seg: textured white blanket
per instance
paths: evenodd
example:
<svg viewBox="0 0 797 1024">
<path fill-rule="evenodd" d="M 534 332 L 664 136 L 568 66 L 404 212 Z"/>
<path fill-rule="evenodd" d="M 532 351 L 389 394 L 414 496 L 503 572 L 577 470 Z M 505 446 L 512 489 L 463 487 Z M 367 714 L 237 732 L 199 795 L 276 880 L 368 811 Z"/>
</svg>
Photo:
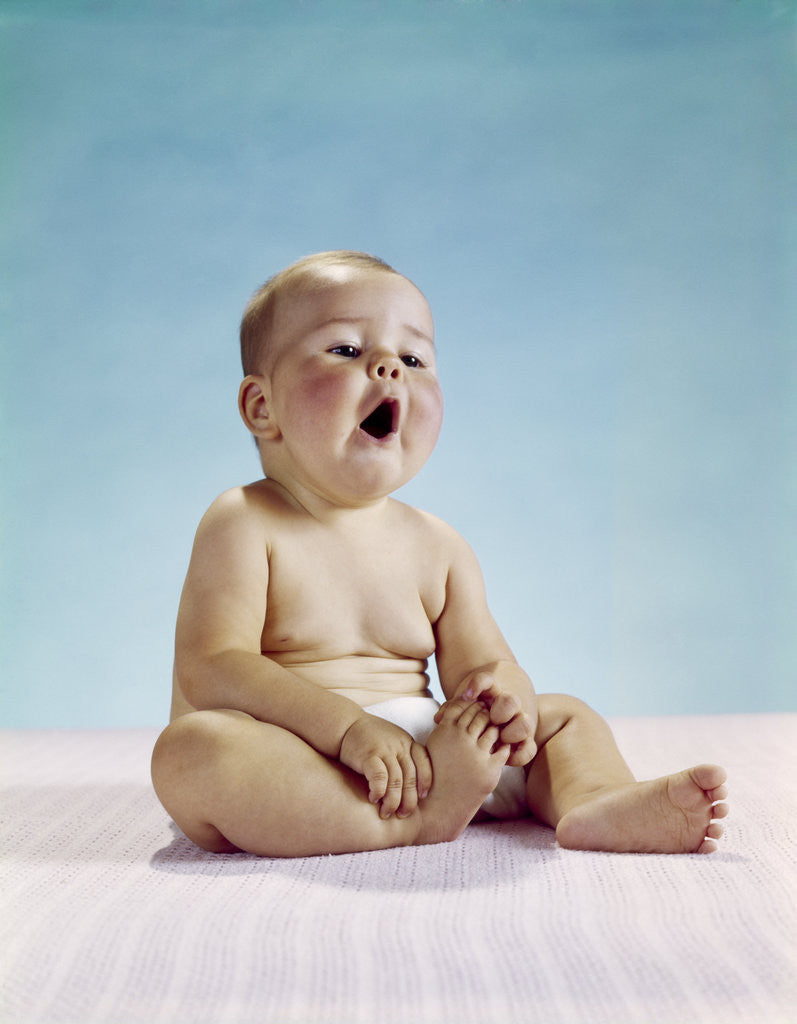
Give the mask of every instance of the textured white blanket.
<svg viewBox="0 0 797 1024">
<path fill-rule="evenodd" d="M 2 858 L 4 911 L 0 925 L 3 983 L 0 1013 L 2 1022 L 249 1024 L 474 1024 L 540 1022 L 547 1024 L 675 1024 L 772 1024 L 794 1020 L 797 1003 L 795 925 L 797 715 L 614 719 L 619 743 L 639 776 L 652 777 L 703 760 L 717 760 L 729 768 L 732 810 L 719 852 L 709 857 L 588 854 L 560 850 L 548 830 L 527 821 L 473 826 L 453 844 L 373 853 L 286 861 L 205 854 L 175 831 L 149 788 L 147 767 L 154 731 L 3 733 Z"/>
</svg>

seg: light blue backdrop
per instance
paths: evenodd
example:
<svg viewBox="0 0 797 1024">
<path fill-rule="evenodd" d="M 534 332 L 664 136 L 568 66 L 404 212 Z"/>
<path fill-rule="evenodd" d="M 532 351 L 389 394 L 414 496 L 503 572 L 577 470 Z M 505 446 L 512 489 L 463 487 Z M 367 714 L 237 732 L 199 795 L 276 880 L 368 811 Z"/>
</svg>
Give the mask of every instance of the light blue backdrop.
<svg viewBox="0 0 797 1024">
<path fill-rule="evenodd" d="M 438 451 L 403 497 L 452 521 L 480 553 L 494 613 L 540 690 L 574 691 L 605 713 L 679 713 L 797 709 L 794 502 L 795 381 L 794 222 L 795 4 L 773 0 L 685 0 L 681 2 L 458 2 L 454 0 L 251 2 L 2 0 L 0 14 L 4 150 L 1 222 L 3 266 L 3 495 L 2 714 L 11 727 L 159 725 L 167 715 L 173 621 L 196 521 L 217 492 L 258 475 L 254 450 L 236 415 L 238 317 L 251 291 L 275 270 L 308 251 L 344 246 L 376 252 L 417 281 L 435 309 L 448 416 Z"/>
</svg>

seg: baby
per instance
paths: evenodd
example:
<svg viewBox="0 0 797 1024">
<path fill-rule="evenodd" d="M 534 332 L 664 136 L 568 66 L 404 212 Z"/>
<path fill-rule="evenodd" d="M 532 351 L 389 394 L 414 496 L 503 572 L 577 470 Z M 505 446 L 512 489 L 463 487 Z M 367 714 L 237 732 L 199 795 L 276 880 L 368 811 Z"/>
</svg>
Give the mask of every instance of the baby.
<svg viewBox="0 0 797 1024">
<path fill-rule="evenodd" d="M 243 317 L 241 339 L 244 378 L 239 391 L 239 412 L 257 443 L 265 479 L 225 493 L 210 506 L 198 529 L 178 614 L 171 722 L 154 747 L 152 774 L 158 797 L 184 833 L 205 850 L 285 857 L 349 852 L 454 840 L 474 818 L 532 816 L 552 827 L 561 846 L 595 851 L 713 852 L 727 811 L 724 769 L 706 764 L 652 781 L 636 782 L 602 718 L 573 697 L 536 694 L 489 612 L 478 562 L 464 540 L 442 521 L 389 497 L 421 469 L 437 441 L 443 410 L 429 305 L 417 287 L 386 264 L 366 254 L 340 251 L 311 255 L 279 273 L 254 295 Z M 441 708 L 428 693 L 427 662 L 434 655 L 446 701 Z"/>
</svg>

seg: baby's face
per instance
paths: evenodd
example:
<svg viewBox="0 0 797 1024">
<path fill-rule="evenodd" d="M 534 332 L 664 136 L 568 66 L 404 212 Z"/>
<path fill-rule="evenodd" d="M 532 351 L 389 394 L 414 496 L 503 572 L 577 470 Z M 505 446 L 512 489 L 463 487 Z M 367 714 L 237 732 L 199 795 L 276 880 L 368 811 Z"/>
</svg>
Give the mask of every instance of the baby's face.
<svg viewBox="0 0 797 1024">
<path fill-rule="evenodd" d="M 431 454 L 442 426 L 443 400 L 436 372 L 432 315 L 422 294 L 406 278 L 386 272 L 338 268 L 328 274 L 329 284 L 277 307 L 270 373 L 272 412 L 279 430 L 275 478 L 290 487 L 284 475 L 332 503 L 355 506 L 367 504 L 396 490 L 416 474 Z"/>
</svg>

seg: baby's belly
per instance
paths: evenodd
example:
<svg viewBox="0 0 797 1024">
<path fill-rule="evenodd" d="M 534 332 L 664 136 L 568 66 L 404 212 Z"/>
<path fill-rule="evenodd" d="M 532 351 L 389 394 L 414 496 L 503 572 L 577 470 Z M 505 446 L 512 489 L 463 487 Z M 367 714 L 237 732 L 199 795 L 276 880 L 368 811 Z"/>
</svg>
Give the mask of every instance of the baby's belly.
<svg viewBox="0 0 797 1024">
<path fill-rule="evenodd" d="M 396 697 L 425 695 L 428 691 L 427 661 L 418 659 L 362 656 L 349 656 L 317 661 L 297 661 L 290 655 L 283 654 L 273 659 L 305 679 L 354 701 L 363 707 Z"/>
</svg>

